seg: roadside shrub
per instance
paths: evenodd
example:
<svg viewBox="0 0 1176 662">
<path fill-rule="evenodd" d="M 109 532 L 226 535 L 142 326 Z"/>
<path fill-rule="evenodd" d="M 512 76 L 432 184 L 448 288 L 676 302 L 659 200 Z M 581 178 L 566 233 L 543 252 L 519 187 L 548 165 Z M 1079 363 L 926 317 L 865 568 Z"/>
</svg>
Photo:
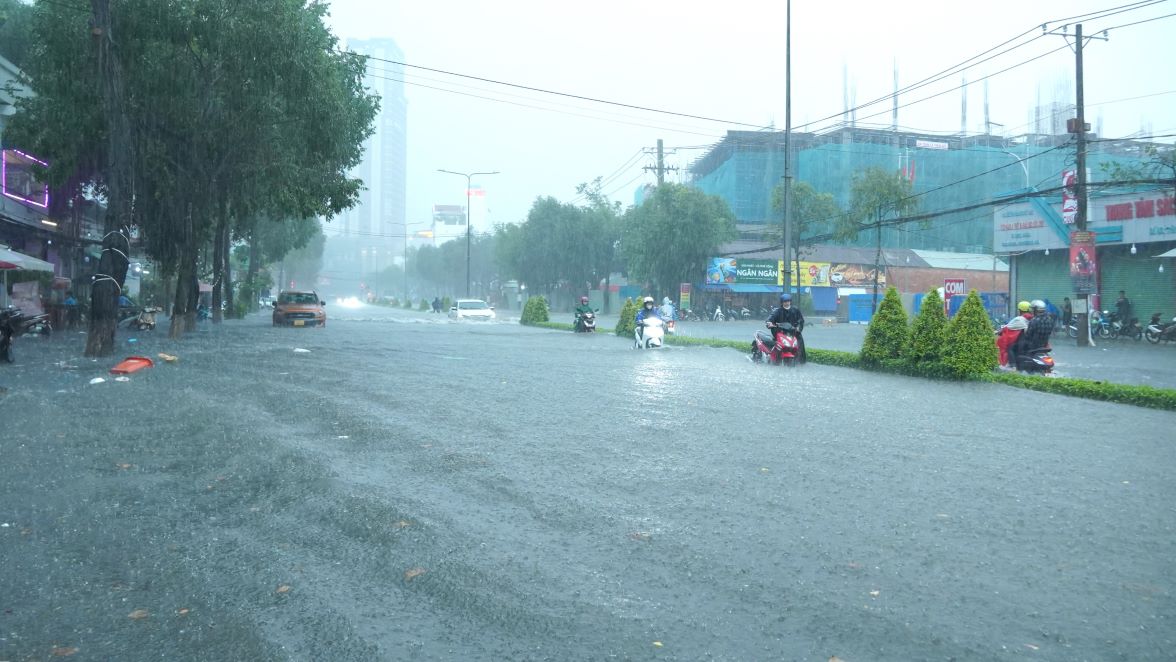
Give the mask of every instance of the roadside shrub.
<svg viewBox="0 0 1176 662">
<path fill-rule="evenodd" d="M 1014 373 L 995 373 L 983 376 L 985 380 L 1031 390 L 1075 397 L 1133 405 L 1162 410 L 1176 411 L 1176 389 L 1159 388 L 1142 385 L 1127 385 L 1073 378 L 1052 378 Z"/>
<path fill-rule="evenodd" d="M 635 328 L 635 319 L 639 306 L 632 298 L 627 298 L 620 312 L 620 316 L 615 329 L 616 335 L 623 337 L 632 336 Z"/>
<path fill-rule="evenodd" d="M 998 364 L 998 353 L 995 343 L 991 323 L 978 293 L 973 289 L 946 329 L 943 362 L 958 378 L 977 377 L 993 371 Z"/>
<path fill-rule="evenodd" d="M 454 305 L 450 296 L 446 296 L 442 298 L 442 313 L 448 313 L 449 309 Z"/>
<path fill-rule="evenodd" d="M 418 308 L 418 311 L 426 312 L 432 309 L 429 301 L 425 298 L 421 298 Z"/>
<path fill-rule="evenodd" d="M 909 344 L 907 350 L 907 358 L 914 363 L 928 363 L 939 362 L 942 358 L 944 348 L 947 320 L 944 310 L 943 300 L 939 296 L 937 290 L 931 289 L 924 298 L 919 312 L 912 325 Z"/>
<path fill-rule="evenodd" d="M 544 296 L 533 296 L 528 298 L 524 306 L 520 319 L 520 324 L 530 325 L 549 322 L 549 306 Z"/>
<path fill-rule="evenodd" d="M 401 306 L 405 309 L 411 309 L 412 307 L 412 302 L 411 298 L 406 298 L 403 302 L 403 306 Z"/>
<path fill-rule="evenodd" d="M 900 296 L 894 287 L 890 287 L 869 324 L 860 355 L 862 362 L 867 365 L 878 365 L 884 360 L 901 358 L 906 350 L 909 334 L 907 317 L 902 305 Z"/>
<path fill-rule="evenodd" d="M 393 296 L 386 300 L 386 305 L 393 307 L 399 307 L 399 299 Z"/>
</svg>

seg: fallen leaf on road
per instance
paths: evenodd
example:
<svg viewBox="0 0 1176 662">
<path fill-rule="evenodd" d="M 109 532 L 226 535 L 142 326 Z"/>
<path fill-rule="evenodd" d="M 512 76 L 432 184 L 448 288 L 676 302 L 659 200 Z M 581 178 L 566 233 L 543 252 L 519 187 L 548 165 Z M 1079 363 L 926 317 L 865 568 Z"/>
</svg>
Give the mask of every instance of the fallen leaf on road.
<svg viewBox="0 0 1176 662">
<path fill-rule="evenodd" d="M 405 581 L 409 581 L 427 572 L 427 570 L 423 568 L 419 567 L 415 567 L 405 571 L 404 576 Z"/>
<path fill-rule="evenodd" d="M 178 357 L 177 356 L 164 353 L 159 353 L 158 357 L 166 362 L 171 363 L 178 361 Z"/>
<path fill-rule="evenodd" d="M 1041 649 L 1037 646 L 1033 644 L 1024 644 L 1025 647 L 1031 650 L 1036 651 Z"/>
<path fill-rule="evenodd" d="M 402 519 L 396 522 L 395 525 L 398 528 L 405 528 L 411 526 L 411 522 Z"/>
<path fill-rule="evenodd" d="M 120 463 L 116 465 L 118 469 L 126 470 L 134 468 L 134 465 L 129 463 Z"/>
<path fill-rule="evenodd" d="M 833 656 L 829 658 L 828 662 L 842 662 L 844 661 L 840 658 L 836 656 Z"/>
<path fill-rule="evenodd" d="M 874 590 L 869 592 L 870 597 L 877 597 L 881 594 L 879 590 Z"/>
<path fill-rule="evenodd" d="M 288 585 L 284 584 L 277 587 L 276 593 L 283 594 L 288 593 L 292 588 Z"/>
<path fill-rule="evenodd" d="M 136 609 L 127 616 L 132 619 L 137 620 L 143 619 L 148 617 L 149 615 L 148 611 L 144 609 Z"/>
<path fill-rule="evenodd" d="M 62 657 L 71 656 L 77 653 L 79 649 L 75 647 L 53 647 L 50 653 L 54 656 Z"/>
<path fill-rule="evenodd" d="M 177 610 L 177 614 L 182 615 L 187 615 L 190 611 L 190 609 L 186 608 L 181 608 Z"/>
<path fill-rule="evenodd" d="M 629 536 L 632 539 L 642 541 L 646 541 L 651 539 L 651 535 L 646 532 L 641 532 L 639 531 L 630 533 Z"/>
<path fill-rule="evenodd" d="M 655 647 L 663 647 L 663 643 L 660 641 L 656 641 L 652 642 Z"/>
</svg>

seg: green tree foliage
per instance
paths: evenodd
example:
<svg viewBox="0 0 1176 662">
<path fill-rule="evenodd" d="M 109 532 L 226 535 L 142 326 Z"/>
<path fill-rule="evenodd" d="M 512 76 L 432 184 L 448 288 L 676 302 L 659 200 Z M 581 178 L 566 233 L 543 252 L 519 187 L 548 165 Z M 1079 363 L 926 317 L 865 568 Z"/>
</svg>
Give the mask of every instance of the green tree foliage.
<svg viewBox="0 0 1176 662">
<path fill-rule="evenodd" d="M 640 306 L 631 298 L 627 298 L 620 312 L 620 315 L 615 330 L 616 335 L 623 337 L 631 337 L 635 330 L 635 318 Z"/>
<path fill-rule="evenodd" d="M 520 318 L 520 323 L 526 325 L 549 321 L 549 308 L 546 298 L 542 296 L 532 296 L 527 299 Z"/>
<path fill-rule="evenodd" d="M 33 45 L 32 24 L 32 6 L 18 0 L 0 0 L 0 55 L 20 68 L 24 68 Z"/>
<path fill-rule="evenodd" d="M 1143 148 L 1143 160 L 1130 164 L 1120 162 L 1106 163 L 1100 163 L 1100 168 L 1111 182 L 1121 182 L 1151 179 L 1167 179 L 1171 181 L 1171 189 L 1176 195 L 1176 147 L 1169 145 L 1158 145 L 1152 144 Z"/>
<path fill-rule="evenodd" d="M 977 290 L 971 290 L 966 299 L 946 329 L 943 362 L 957 378 L 968 378 L 990 373 L 998 364 L 998 351 L 995 344 L 991 323 Z"/>
<path fill-rule="evenodd" d="M 630 208 L 623 221 L 622 252 L 628 262 L 631 279 L 652 281 L 657 292 L 675 292 L 681 282 L 696 282 L 705 271 L 707 259 L 716 255 L 721 244 L 737 237 L 734 215 L 722 199 L 682 185 L 666 184 L 658 187 L 641 206 Z"/>
<path fill-rule="evenodd" d="M 819 192 L 806 182 L 793 180 L 791 192 L 792 244 L 794 265 L 793 276 L 793 284 L 797 281 L 800 260 L 806 249 L 816 243 L 818 234 L 831 233 L 841 220 L 843 213 L 832 194 Z M 785 183 L 781 182 L 773 189 L 772 198 L 773 209 L 783 214 L 783 199 Z M 783 242 L 783 227 L 778 225 L 771 235 L 773 240 Z"/>
<path fill-rule="evenodd" d="M 947 320 L 944 310 L 944 303 L 936 290 L 932 289 L 925 296 L 918 314 L 913 322 L 907 354 L 907 358 L 914 363 L 935 363 L 942 359 L 945 343 Z"/>
<path fill-rule="evenodd" d="M 27 62 L 38 95 L 20 104 L 11 128 L 21 145 L 52 162 L 48 176 L 55 185 L 94 186 L 108 197 L 112 209 L 129 209 L 123 189 L 135 192 L 131 219 L 121 212 L 110 215 L 116 223 L 133 222 L 141 229 L 149 257 L 176 277 L 176 310 L 194 325 L 194 303 L 189 296 L 199 275 L 198 262 L 210 243 L 218 243 L 211 269 L 218 284 L 231 233 L 251 238 L 258 218 L 290 219 L 334 216 L 355 202 L 362 183 L 347 175 L 362 157 L 362 142 L 370 133 L 377 102 L 363 90 L 364 59 L 341 51 L 323 22 L 328 7 L 320 0 L 179 0 L 163 5 L 153 0 L 95 0 L 94 8 L 109 7 L 113 31 L 91 41 L 90 16 L 68 3 L 35 3 L 33 15 L 34 48 Z M 121 72 L 115 85 L 104 85 L 106 70 L 96 70 L 93 41 L 109 48 L 111 71 Z M 110 190 L 113 156 L 118 155 L 127 181 Z M 256 258 L 249 260 L 250 275 L 259 269 Z M 173 315 L 172 335 L 180 335 Z"/>
<path fill-rule="evenodd" d="M 430 302 L 426 298 L 422 297 L 418 306 L 418 310 L 422 312 L 426 312 L 431 309 Z"/>
<path fill-rule="evenodd" d="M 854 240 L 862 230 L 876 227 L 880 215 L 883 219 L 913 213 L 918 207 L 917 198 L 913 198 L 913 187 L 910 180 L 897 171 L 892 171 L 877 167 L 871 167 L 854 174 L 851 186 L 850 207 L 848 213 L 841 217 L 837 225 L 836 232 L 837 238 L 843 240 Z"/>
<path fill-rule="evenodd" d="M 879 365 L 884 361 L 901 358 L 907 346 L 909 333 L 907 317 L 898 292 L 895 288 L 890 287 L 869 324 L 860 354 L 862 362 L 868 365 Z"/>
</svg>

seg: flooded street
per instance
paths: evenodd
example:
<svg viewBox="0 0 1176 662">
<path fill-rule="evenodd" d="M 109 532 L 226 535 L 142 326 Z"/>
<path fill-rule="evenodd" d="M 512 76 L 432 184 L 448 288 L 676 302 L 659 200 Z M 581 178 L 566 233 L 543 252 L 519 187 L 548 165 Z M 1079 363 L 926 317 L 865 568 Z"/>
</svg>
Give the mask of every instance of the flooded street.
<svg viewBox="0 0 1176 662">
<path fill-rule="evenodd" d="M 631 659 L 943 660 L 947 659 L 1164 660 L 1176 646 L 1176 505 L 1174 414 L 987 385 L 934 382 L 814 365 L 791 371 L 754 365 L 730 349 L 672 347 L 641 353 L 611 334 L 581 335 L 495 323 L 452 323 L 441 316 L 371 307 L 329 307 L 325 329 L 272 328 L 265 314 L 209 326 L 176 344 L 158 332 L 121 337 L 116 360 L 80 359 L 81 339 L 19 340 L 15 366 L 0 366 L 4 480 L 0 489 L 0 660 L 42 660 L 76 647 L 76 659 L 424 660 Z M 120 384 L 105 371 L 123 355 L 179 355 Z"/>
</svg>

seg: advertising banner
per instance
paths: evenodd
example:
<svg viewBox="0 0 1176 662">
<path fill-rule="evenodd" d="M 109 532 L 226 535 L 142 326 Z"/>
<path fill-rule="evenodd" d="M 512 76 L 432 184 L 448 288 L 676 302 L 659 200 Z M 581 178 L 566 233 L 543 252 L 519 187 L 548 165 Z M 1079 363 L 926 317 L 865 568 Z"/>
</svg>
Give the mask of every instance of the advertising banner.
<svg viewBox="0 0 1176 662">
<path fill-rule="evenodd" d="M 780 260 L 746 259 L 737 259 L 736 264 L 736 283 L 745 284 L 757 284 L 778 285 L 781 277 L 780 272 Z"/>
<path fill-rule="evenodd" d="M 831 286 L 830 277 L 831 264 L 827 262 L 816 262 L 800 261 L 799 272 L 796 277 L 796 284 L 800 287 L 810 287 L 814 286 L 823 287 Z"/>
<path fill-rule="evenodd" d="M 680 283 L 679 302 L 679 310 L 687 310 L 691 309 L 691 283 Z"/>
<path fill-rule="evenodd" d="M 866 265 L 839 263 L 831 263 L 830 268 L 829 279 L 830 285 L 838 287 L 873 287 L 874 269 L 872 265 Z M 878 276 L 879 287 L 885 287 L 886 282 L 884 269 Z"/>
<path fill-rule="evenodd" d="M 1097 273 L 1098 269 L 1095 245 L 1096 239 L 1094 233 L 1089 231 L 1075 231 L 1071 233 L 1070 246 L 1070 273 L 1072 281 L 1073 291 L 1078 294 L 1090 294 L 1097 292 Z"/>
<path fill-rule="evenodd" d="M 736 262 L 735 258 L 729 258 L 717 257 L 711 259 L 707 267 L 706 284 L 732 284 L 736 282 Z"/>
<path fill-rule="evenodd" d="M 1078 201 L 1076 193 L 1076 170 L 1066 170 L 1063 173 L 1062 185 L 1063 189 L 1062 215 L 1064 224 L 1075 224 L 1078 208 Z"/>
</svg>

